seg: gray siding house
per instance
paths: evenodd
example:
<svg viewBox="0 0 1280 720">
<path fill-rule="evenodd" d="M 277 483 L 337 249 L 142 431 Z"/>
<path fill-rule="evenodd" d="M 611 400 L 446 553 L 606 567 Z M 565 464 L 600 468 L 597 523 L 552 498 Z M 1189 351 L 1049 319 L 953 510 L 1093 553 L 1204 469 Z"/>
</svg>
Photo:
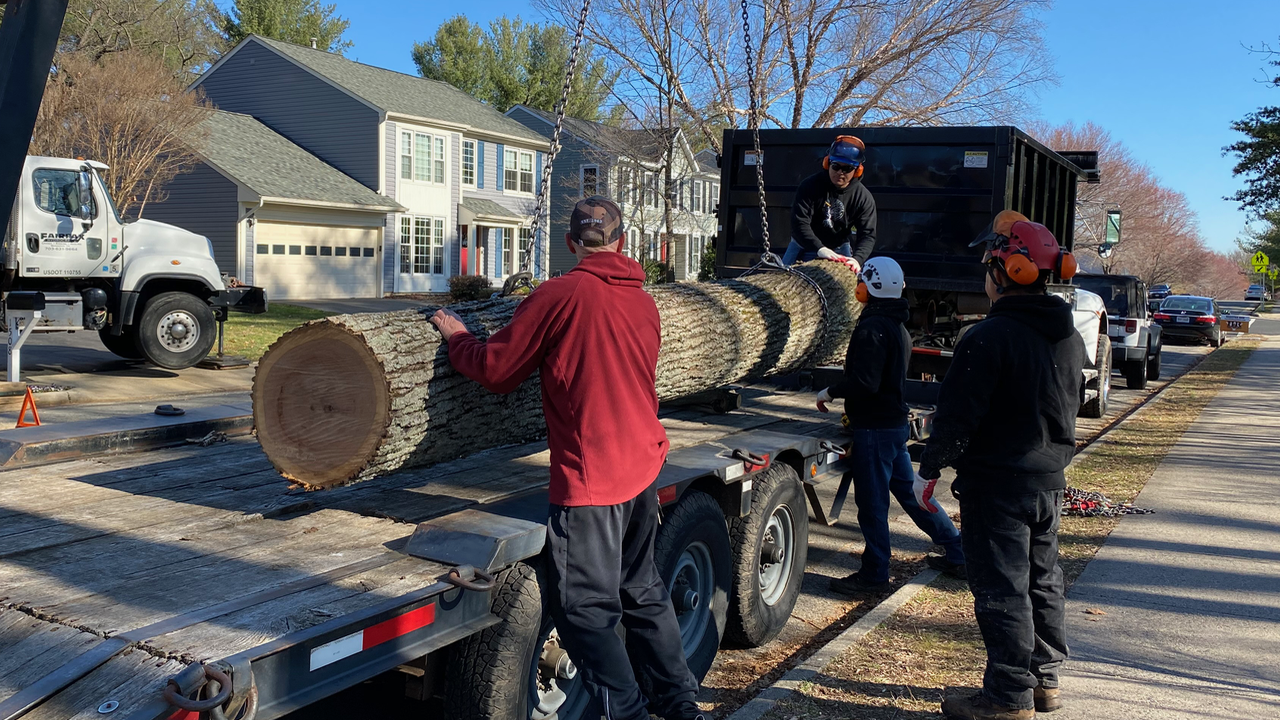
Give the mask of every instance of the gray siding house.
<svg viewBox="0 0 1280 720">
<path fill-rule="evenodd" d="M 641 129 L 622 129 L 567 116 L 562 127 L 561 148 L 554 165 L 550 195 L 551 217 L 550 272 L 566 272 L 576 262 L 562 241 L 573 204 L 580 198 L 594 194 L 604 195 L 615 201 L 623 212 L 626 236 L 626 252 L 635 259 L 665 262 L 678 280 L 696 280 L 702 252 L 714 242 L 719 174 L 714 165 L 707 166 L 690 148 L 682 132 Z M 556 119 L 552 113 L 517 104 L 506 115 L 550 139 Z M 670 232 L 667 231 L 668 209 L 662 195 L 669 194 Z M 672 184 L 667 187 L 667 166 Z"/>
<path fill-rule="evenodd" d="M 532 247 L 531 268 L 539 278 L 548 275 L 545 231 L 535 242 L 530 229 L 546 138 L 447 84 L 358 63 L 330 53 L 251 35 L 225 55 L 191 86 L 222 111 L 249 118 L 381 200 L 296 202 L 282 215 L 239 194 L 236 217 L 227 229 L 229 212 L 196 208 L 201 196 L 195 186 L 202 178 L 218 186 L 217 173 L 229 181 L 235 173 L 199 170 L 174 182 L 167 202 L 147 214 L 185 226 L 199 222 L 218 247 L 236 248 L 234 262 L 229 248 L 218 255 L 224 270 L 267 287 L 270 297 L 370 297 L 384 294 L 445 291 L 450 275 L 483 274 L 496 284 L 521 268 L 524 247 Z M 230 122 L 215 122 L 207 139 L 210 148 L 226 149 L 236 143 L 244 129 Z M 342 277 L 343 267 L 328 267 L 320 253 L 326 245 L 347 259 L 356 246 L 363 261 L 344 268 L 359 277 Z M 348 243 L 358 229 L 365 243 L 371 222 L 377 222 L 375 261 L 366 265 L 364 245 Z M 281 165 L 274 179 L 278 185 L 308 187 L 308 179 Z M 284 246 L 287 267 L 275 258 L 275 247 Z M 226 196 L 229 187 L 222 182 L 218 190 Z M 220 167 L 210 156 L 209 168 Z"/>
</svg>

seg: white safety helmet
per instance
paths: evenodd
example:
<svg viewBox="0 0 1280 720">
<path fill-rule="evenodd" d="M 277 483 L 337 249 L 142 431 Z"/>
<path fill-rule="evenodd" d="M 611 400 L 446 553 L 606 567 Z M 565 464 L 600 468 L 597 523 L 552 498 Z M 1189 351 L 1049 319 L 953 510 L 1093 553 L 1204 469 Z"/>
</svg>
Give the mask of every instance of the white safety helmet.
<svg viewBox="0 0 1280 720">
<path fill-rule="evenodd" d="M 873 297 L 894 299 L 901 297 L 905 284 L 903 272 L 899 264 L 891 258 L 882 256 L 869 259 L 863 266 L 859 276 L 859 281 L 866 286 L 866 293 Z"/>
</svg>

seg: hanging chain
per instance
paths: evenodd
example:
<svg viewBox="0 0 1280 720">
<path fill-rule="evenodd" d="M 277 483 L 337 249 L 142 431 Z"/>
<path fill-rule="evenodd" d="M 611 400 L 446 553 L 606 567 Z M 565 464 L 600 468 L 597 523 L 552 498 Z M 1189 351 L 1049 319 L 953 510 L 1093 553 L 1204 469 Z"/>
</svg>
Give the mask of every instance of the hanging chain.
<svg viewBox="0 0 1280 720">
<path fill-rule="evenodd" d="M 533 246 L 540 228 L 543 210 L 550 207 L 550 188 L 554 161 L 561 147 L 560 140 L 570 92 L 585 31 L 591 0 L 584 0 L 578 21 L 572 48 L 568 61 L 560 99 L 555 108 L 556 119 L 548 153 L 541 174 L 541 183 L 536 201 L 529 239 L 523 245 L 524 257 L 519 268 L 522 273 L 528 273 L 533 256 Z"/>
<path fill-rule="evenodd" d="M 748 0 L 741 0 L 743 32 L 746 56 L 746 67 L 749 95 L 749 127 L 753 136 L 758 193 L 760 206 L 763 243 L 762 263 L 772 264 L 773 253 L 771 252 L 766 200 L 764 187 L 763 158 L 759 134 L 759 109 L 757 101 L 757 86 L 754 65 L 754 55 L 750 30 Z"/>
</svg>

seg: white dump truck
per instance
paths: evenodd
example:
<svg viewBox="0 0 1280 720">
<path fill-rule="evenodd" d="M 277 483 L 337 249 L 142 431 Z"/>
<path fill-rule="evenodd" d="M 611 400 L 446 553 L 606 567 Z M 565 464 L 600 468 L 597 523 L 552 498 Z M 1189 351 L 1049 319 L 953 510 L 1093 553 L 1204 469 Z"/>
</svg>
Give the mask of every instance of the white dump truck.
<svg viewBox="0 0 1280 720">
<path fill-rule="evenodd" d="M 266 294 L 259 288 L 242 286 L 222 274 L 215 263 L 211 242 L 205 237 L 171 225 L 144 219 L 125 221 L 120 216 L 100 174 L 107 166 L 95 161 L 28 156 L 0 251 L 4 272 L 0 282 L 12 350 L 15 336 L 29 324 L 28 332 L 97 331 L 106 348 L 122 358 L 145 359 L 163 368 L 178 369 L 195 365 L 209 355 L 228 310 L 255 313 L 266 312 Z"/>
</svg>

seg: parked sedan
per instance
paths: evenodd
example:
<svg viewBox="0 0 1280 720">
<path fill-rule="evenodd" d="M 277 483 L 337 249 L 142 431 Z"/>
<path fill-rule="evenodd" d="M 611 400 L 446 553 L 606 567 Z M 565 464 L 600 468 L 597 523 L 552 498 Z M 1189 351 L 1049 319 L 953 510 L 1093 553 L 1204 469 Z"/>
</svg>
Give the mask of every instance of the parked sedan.
<svg viewBox="0 0 1280 720">
<path fill-rule="evenodd" d="M 1213 298 L 1185 295 L 1167 297 L 1153 317 L 1161 327 L 1163 335 L 1167 338 L 1179 338 L 1198 341 L 1205 340 L 1213 347 L 1220 347 L 1222 343 L 1222 334 L 1219 322 L 1222 313 Z"/>
<path fill-rule="evenodd" d="M 1263 286 L 1254 284 L 1256 285 L 1250 285 L 1246 291 L 1244 300 L 1249 301 L 1257 301 L 1261 302 L 1265 300 L 1266 292 L 1265 288 Z"/>
</svg>

